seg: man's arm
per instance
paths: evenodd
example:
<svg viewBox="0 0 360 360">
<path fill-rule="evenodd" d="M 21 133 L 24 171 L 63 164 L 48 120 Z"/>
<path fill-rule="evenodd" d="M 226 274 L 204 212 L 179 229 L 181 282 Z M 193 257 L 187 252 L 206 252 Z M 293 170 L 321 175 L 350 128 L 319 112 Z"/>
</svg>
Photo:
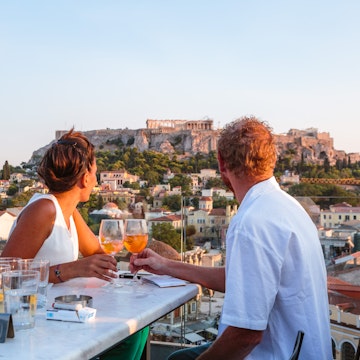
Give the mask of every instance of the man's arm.
<svg viewBox="0 0 360 360">
<path fill-rule="evenodd" d="M 206 287 L 217 291 L 224 292 L 225 290 L 225 271 L 224 267 L 204 267 L 180 262 L 180 261 L 171 260 L 161 256 L 148 248 L 141 253 L 135 256 L 133 255 L 130 260 L 130 270 L 133 272 L 143 269 L 152 273 L 163 275 L 165 274 L 199 284 Z"/>
<path fill-rule="evenodd" d="M 210 360 L 217 359 L 238 360 L 245 359 L 246 356 L 250 354 L 253 349 L 262 341 L 262 331 L 252 330 L 228 326 L 222 334 L 206 351 L 197 358 L 199 360 Z"/>
</svg>

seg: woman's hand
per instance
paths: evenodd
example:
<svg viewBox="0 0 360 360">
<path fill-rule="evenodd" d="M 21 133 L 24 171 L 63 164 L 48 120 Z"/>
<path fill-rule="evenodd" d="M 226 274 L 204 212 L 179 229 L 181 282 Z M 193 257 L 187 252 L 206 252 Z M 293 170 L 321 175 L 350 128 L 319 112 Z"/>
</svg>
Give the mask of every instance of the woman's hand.
<svg viewBox="0 0 360 360">
<path fill-rule="evenodd" d="M 61 279 L 64 281 L 69 280 L 73 278 L 80 277 L 96 277 L 103 280 L 111 281 L 111 278 L 118 278 L 117 269 L 117 263 L 116 259 L 112 256 L 105 254 L 95 254 L 90 256 L 82 258 L 76 261 L 69 263 L 60 264 L 59 269 L 61 272 Z M 53 276 L 55 277 L 54 271 L 52 271 Z M 58 278 L 55 282 L 59 282 Z"/>
<path fill-rule="evenodd" d="M 96 277 L 105 280 L 109 281 L 113 278 L 117 278 L 119 276 L 116 274 L 117 270 L 117 263 L 116 259 L 112 256 L 105 254 L 97 254 L 82 258 L 77 261 L 78 275 L 76 276 L 87 277 Z"/>
</svg>

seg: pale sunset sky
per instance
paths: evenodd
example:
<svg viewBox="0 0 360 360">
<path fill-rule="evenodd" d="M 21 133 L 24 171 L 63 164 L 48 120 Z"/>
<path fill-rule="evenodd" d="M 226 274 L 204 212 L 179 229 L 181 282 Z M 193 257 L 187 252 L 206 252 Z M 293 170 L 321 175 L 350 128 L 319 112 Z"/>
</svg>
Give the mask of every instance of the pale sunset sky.
<svg viewBox="0 0 360 360">
<path fill-rule="evenodd" d="M 7 159 L 13 167 L 29 160 L 33 152 L 54 140 L 56 130 L 76 129 L 82 131 L 108 128 L 117 129 L 136 129 L 146 127 L 146 119 L 174 119 L 193 120 L 212 118 L 216 128 L 243 115 L 255 115 L 269 123 L 276 133 L 283 133 L 292 128 L 301 129 L 313 127 L 323 132 L 329 132 L 336 149 L 348 152 L 360 152 L 360 46 L 360 0 L 250 0 L 136 0 L 132 1 L 112 0 L 64 0 L 60 1 L 38 0 L 0 0 L 0 117 L 1 121 L 0 168 Z"/>
</svg>

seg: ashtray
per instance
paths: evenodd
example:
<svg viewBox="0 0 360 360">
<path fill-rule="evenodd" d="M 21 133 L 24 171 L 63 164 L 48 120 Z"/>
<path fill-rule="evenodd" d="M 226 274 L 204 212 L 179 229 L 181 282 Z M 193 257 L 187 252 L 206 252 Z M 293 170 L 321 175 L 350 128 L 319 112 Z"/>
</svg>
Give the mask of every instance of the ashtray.
<svg viewBox="0 0 360 360">
<path fill-rule="evenodd" d="M 65 295 L 61 296 L 55 297 L 55 303 L 70 304 L 76 305 L 77 304 L 81 304 L 83 308 L 84 307 L 92 307 L 92 297 L 87 295 Z"/>
</svg>

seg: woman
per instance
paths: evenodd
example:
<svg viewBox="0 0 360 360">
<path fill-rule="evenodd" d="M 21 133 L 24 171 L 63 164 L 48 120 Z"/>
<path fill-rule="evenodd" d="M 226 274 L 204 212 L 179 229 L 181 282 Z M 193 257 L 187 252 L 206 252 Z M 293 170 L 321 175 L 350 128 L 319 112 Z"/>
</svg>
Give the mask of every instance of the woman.
<svg viewBox="0 0 360 360">
<path fill-rule="evenodd" d="M 96 174 L 97 170 L 94 147 L 84 135 L 72 129 L 65 134 L 47 150 L 38 168 L 38 173 L 49 190 L 48 194 L 34 194 L 28 203 L 18 216 L 11 230 L 9 239 L 1 255 L 2 257 L 13 256 L 24 258 L 45 258 L 50 260 L 50 269 L 49 282 L 58 283 L 77 277 L 96 277 L 108 281 L 116 277 L 117 265 L 115 258 L 104 253 L 97 238 L 83 219 L 77 209 L 78 202 L 87 202 L 91 192 L 97 182 Z M 146 341 L 148 328 L 121 343 L 119 348 L 113 350 L 120 356 L 124 356 L 128 359 L 139 359 Z M 100 358 L 111 359 L 110 352 Z M 78 256 L 79 252 L 83 255 L 79 260 Z M 122 349 L 126 349 L 127 353 L 122 353 Z"/>
</svg>

